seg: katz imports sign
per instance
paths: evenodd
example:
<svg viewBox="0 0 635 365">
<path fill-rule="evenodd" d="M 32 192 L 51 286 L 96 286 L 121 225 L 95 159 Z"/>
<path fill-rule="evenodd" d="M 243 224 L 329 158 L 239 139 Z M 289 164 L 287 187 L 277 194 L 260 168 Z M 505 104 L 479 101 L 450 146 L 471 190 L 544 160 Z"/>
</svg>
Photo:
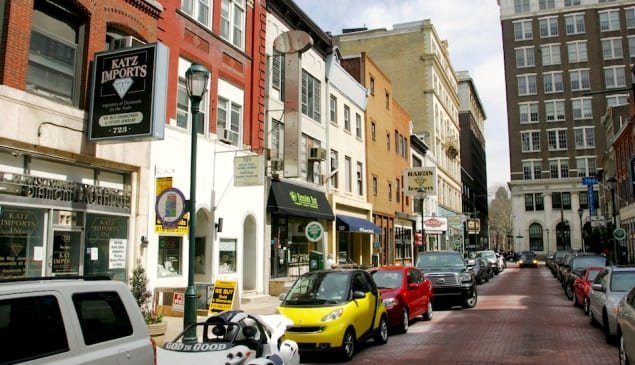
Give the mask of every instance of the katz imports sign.
<svg viewBox="0 0 635 365">
<path fill-rule="evenodd" d="M 89 139 L 94 142 L 113 142 L 163 139 L 166 117 L 168 48 L 160 43 L 155 43 L 136 47 L 96 53 L 93 68 L 89 120 Z"/>
</svg>

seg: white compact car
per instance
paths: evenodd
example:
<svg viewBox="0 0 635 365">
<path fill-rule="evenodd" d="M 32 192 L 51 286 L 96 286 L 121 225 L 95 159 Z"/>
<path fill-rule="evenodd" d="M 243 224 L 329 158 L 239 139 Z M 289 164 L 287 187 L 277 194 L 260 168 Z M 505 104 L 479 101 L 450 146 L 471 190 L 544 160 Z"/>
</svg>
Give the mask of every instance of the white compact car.
<svg viewBox="0 0 635 365">
<path fill-rule="evenodd" d="M 199 322 L 189 326 L 172 341 L 164 343 L 163 347 L 157 349 L 157 365 L 186 364 L 191 365 L 204 364 L 261 365 L 299 365 L 300 359 L 297 345 L 294 341 L 288 340 L 280 341 L 287 328 L 292 325 L 292 321 L 286 317 L 278 314 L 257 316 L 248 314 L 240 310 L 224 311 L 209 317 L 203 322 Z M 196 338 L 192 340 L 187 338 L 189 331 L 196 331 Z"/>
</svg>

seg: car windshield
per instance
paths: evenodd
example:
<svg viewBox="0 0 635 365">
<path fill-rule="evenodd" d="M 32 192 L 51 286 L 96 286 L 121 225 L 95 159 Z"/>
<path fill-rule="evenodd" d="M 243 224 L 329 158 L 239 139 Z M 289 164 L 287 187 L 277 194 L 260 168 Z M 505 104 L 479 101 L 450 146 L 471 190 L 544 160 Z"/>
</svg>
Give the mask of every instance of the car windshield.
<svg viewBox="0 0 635 365">
<path fill-rule="evenodd" d="M 416 267 L 420 268 L 433 267 L 461 267 L 465 265 L 465 264 L 460 254 L 446 253 L 434 253 L 432 254 L 422 254 L 418 256 Z"/>
<path fill-rule="evenodd" d="M 631 271 L 614 271 L 612 276 L 611 283 L 611 290 L 614 291 L 626 292 L 635 286 L 635 270 Z"/>
<path fill-rule="evenodd" d="M 536 256 L 532 254 L 524 254 L 522 255 L 521 255 L 520 259 L 523 260 L 533 260 Z"/>
<path fill-rule="evenodd" d="M 481 251 L 476 253 L 477 255 L 478 256 L 486 258 L 491 258 L 496 259 L 496 255 L 495 252 L 491 251 Z"/>
<path fill-rule="evenodd" d="M 588 272 L 588 276 L 587 280 L 590 282 L 593 282 L 597 276 L 600 271 L 598 270 L 593 270 Z"/>
<path fill-rule="evenodd" d="M 283 304 L 288 305 L 308 305 L 331 304 L 336 304 L 344 302 L 348 299 L 348 285 L 349 273 L 345 272 L 333 271 L 335 272 L 318 272 L 306 274 L 298 278 L 286 296 Z"/>
<path fill-rule="evenodd" d="M 573 262 L 573 269 L 578 269 L 585 268 L 593 266 L 605 266 L 607 263 L 607 258 L 598 254 L 597 256 L 578 256 Z"/>
<path fill-rule="evenodd" d="M 379 289 L 389 288 L 392 289 L 401 287 L 403 280 L 403 272 L 399 270 L 377 270 L 372 273 L 374 279 Z"/>
</svg>

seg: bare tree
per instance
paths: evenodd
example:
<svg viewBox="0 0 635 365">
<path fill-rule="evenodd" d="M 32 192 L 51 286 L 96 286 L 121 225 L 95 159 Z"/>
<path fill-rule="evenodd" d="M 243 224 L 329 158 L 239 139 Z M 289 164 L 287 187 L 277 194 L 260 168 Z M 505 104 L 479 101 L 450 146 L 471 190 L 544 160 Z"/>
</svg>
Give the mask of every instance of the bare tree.
<svg viewBox="0 0 635 365">
<path fill-rule="evenodd" d="M 510 250 L 513 248 L 509 246 L 508 236 L 513 235 L 511 216 L 512 214 L 511 201 L 507 187 L 503 186 L 499 186 L 495 193 L 495 198 L 490 202 L 489 211 L 489 216 L 488 220 L 490 231 L 490 239 L 495 245 L 496 249 L 501 250 Z"/>
</svg>

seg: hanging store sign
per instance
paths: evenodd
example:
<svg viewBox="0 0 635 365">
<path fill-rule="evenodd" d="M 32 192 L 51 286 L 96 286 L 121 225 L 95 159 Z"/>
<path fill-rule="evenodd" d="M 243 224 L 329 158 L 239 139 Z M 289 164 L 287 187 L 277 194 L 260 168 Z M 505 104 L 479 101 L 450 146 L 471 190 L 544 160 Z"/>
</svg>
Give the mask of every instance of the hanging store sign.
<svg viewBox="0 0 635 365">
<path fill-rule="evenodd" d="M 416 196 L 422 188 L 428 196 L 437 195 L 436 182 L 436 167 L 417 167 L 415 168 L 410 168 L 405 170 L 403 178 L 404 184 L 404 191 L 405 195 Z"/>
</svg>

